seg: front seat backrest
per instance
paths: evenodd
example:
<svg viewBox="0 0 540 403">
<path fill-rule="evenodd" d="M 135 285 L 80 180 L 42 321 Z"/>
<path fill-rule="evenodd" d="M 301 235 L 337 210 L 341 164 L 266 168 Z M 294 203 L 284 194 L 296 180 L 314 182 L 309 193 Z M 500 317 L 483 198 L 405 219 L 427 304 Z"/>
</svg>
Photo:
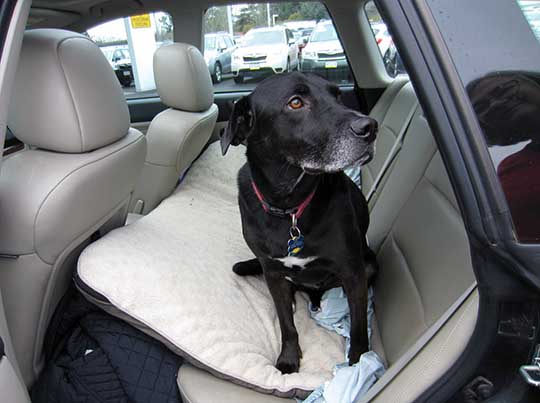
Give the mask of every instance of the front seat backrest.
<svg viewBox="0 0 540 403">
<path fill-rule="evenodd" d="M 130 117 L 122 90 L 110 66 L 98 47 L 87 37 L 63 30 L 39 29 L 25 32 L 7 123 L 15 136 L 27 145 L 25 150 L 6 157 L 0 177 L 0 285 L 4 300 L 8 324 L 23 377 L 29 387 L 43 365 L 42 348 L 45 331 L 54 310 L 69 284 L 78 255 L 93 234 L 98 235 L 124 223 L 128 205 L 144 161 L 146 142 L 143 135 L 130 127 Z"/>
<path fill-rule="evenodd" d="M 157 115 L 152 121 L 147 132 L 148 150 L 144 169 L 136 189 L 132 204 L 132 211 L 146 214 L 154 208 L 165 198 L 170 195 L 176 186 L 180 177 L 200 153 L 209 140 L 218 116 L 218 109 L 214 102 L 213 88 L 210 75 L 203 57 L 199 50 L 193 46 L 180 42 L 160 47 L 154 54 L 154 74 L 158 93 L 163 101 L 169 108 Z"/>
</svg>

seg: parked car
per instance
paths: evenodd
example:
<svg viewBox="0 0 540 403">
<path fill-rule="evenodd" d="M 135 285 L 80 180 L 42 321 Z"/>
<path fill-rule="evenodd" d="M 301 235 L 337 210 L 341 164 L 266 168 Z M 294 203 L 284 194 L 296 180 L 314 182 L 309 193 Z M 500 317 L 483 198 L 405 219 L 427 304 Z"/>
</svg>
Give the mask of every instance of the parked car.
<svg viewBox="0 0 540 403">
<path fill-rule="evenodd" d="M 235 42 L 231 35 L 225 32 L 220 32 L 216 33 L 204 34 L 204 57 L 209 69 L 213 83 L 220 83 L 223 78 L 223 74 L 231 74 L 231 60 L 232 54 L 236 48 Z"/>
<path fill-rule="evenodd" d="M 277 26 L 266 28 L 257 28 L 249 30 L 243 37 L 240 46 L 233 52 L 232 67 L 235 83 L 242 83 L 246 75 L 277 74 L 293 70 L 299 68 L 298 46 L 291 31 L 283 26 Z"/>
<path fill-rule="evenodd" d="M 130 54 L 129 50 L 126 45 L 126 47 L 102 47 L 101 49 L 104 54 L 111 65 L 120 83 L 124 87 L 128 87 L 132 85 L 134 78 Z"/>
<path fill-rule="evenodd" d="M 387 28 L 386 24 L 382 23 L 372 24 L 372 29 L 378 46 L 381 53 L 381 55 L 386 55 L 385 54 L 388 49 L 390 45 L 392 40 Z"/>
<path fill-rule="evenodd" d="M 297 42 L 299 49 L 300 53 L 307 43 L 312 32 L 317 23 L 315 20 L 308 20 L 304 21 L 293 21 L 285 22 L 284 25 L 291 30 Z"/>
<path fill-rule="evenodd" d="M 383 61 L 387 72 L 392 78 L 400 74 L 405 74 L 407 73 L 404 66 L 401 58 L 395 44 L 391 41 L 390 45 L 386 51 L 383 56 Z"/>
<path fill-rule="evenodd" d="M 332 21 L 322 21 L 314 29 L 307 43 L 302 52 L 301 70 L 305 72 L 314 72 L 326 76 L 330 75 L 329 71 L 342 77 L 346 77 L 351 73 L 342 47 Z"/>
</svg>

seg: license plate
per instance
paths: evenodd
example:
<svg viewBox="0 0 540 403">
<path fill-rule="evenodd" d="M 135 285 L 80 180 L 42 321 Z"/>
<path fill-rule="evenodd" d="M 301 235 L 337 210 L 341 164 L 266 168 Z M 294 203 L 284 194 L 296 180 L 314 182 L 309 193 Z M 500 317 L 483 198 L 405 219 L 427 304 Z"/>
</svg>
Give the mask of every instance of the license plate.
<svg viewBox="0 0 540 403">
<path fill-rule="evenodd" d="M 125 76 L 129 76 L 132 74 L 128 71 L 123 71 L 123 75 Z"/>
<path fill-rule="evenodd" d="M 329 61 L 325 63 L 325 67 L 326 69 L 337 68 L 337 61 Z"/>
<path fill-rule="evenodd" d="M 258 66 L 253 66 L 249 68 L 251 69 L 249 70 L 253 71 L 260 70 L 260 67 Z"/>
</svg>

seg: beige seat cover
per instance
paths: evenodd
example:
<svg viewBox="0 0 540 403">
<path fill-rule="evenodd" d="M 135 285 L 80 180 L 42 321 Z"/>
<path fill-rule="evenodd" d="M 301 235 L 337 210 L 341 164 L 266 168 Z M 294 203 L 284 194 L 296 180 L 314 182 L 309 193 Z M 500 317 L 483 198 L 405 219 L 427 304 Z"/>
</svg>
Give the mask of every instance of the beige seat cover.
<svg viewBox="0 0 540 403">
<path fill-rule="evenodd" d="M 237 202 L 236 172 L 245 160 L 243 147 L 234 148 L 226 157 L 221 157 L 219 143 L 214 143 L 198 160 L 176 192 L 149 214 L 130 225 L 113 231 L 87 248 L 80 256 L 77 273 L 85 285 L 106 298 L 117 310 L 138 322 L 140 327 L 148 330 L 193 364 L 239 384 L 283 396 L 304 396 L 331 377 L 333 367 L 344 360 L 344 340 L 339 336 L 320 327 L 309 317 L 306 297 L 297 293 L 295 321 L 299 334 L 303 355 L 299 373 L 282 375 L 274 366 L 281 349 L 279 325 L 272 300 L 265 283 L 261 277 L 238 277 L 230 270 L 235 262 L 253 257 L 242 236 L 240 218 Z"/>
</svg>

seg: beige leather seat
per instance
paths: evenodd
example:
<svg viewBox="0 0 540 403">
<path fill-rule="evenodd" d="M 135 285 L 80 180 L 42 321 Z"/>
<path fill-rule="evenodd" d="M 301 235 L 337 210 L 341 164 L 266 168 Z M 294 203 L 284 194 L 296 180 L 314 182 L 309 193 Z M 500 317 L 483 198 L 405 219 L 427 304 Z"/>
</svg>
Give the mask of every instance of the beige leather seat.
<svg viewBox="0 0 540 403">
<path fill-rule="evenodd" d="M 369 115 L 379 122 L 379 130 L 376 143 L 376 152 L 371 162 L 362 168 L 361 172 L 362 186 L 363 192 L 367 197 L 382 170 L 384 165 L 392 150 L 397 139 L 402 131 L 406 129 L 412 114 L 418 107 L 418 102 L 412 85 L 409 81 L 407 76 L 399 76 L 385 91 L 372 110 Z M 383 186 L 389 175 L 389 171 L 394 168 L 392 163 L 384 175 L 379 185 L 379 189 Z M 376 192 L 371 198 L 369 204 L 371 209 L 375 203 L 380 192 Z"/>
<path fill-rule="evenodd" d="M 2 297 L 0 292 L 0 390 L 2 394 L 3 401 L 14 403 L 30 403 L 30 398 L 26 388 L 21 378 L 11 340 L 10 334 L 5 316 L 5 312 Z"/>
<path fill-rule="evenodd" d="M 140 132 L 130 128 L 130 118 L 124 95 L 110 66 L 97 46 L 85 36 L 62 30 L 42 29 L 29 31 L 25 34 L 7 123 L 16 136 L 27 145 L 25 150 L 11 155 L 4 161 L 0 178 L 0 283 L 16 355 L 26 384 L 30 386 L 43 365 L 42 350 L 44 334 L 54 309 L 67 288 L 79 253 L 93 235 L 98 235 L 124 223 L 129 203 L 146 154 L 146 140 Z"/>
<path fill-rule="evenodd" d="M 180 177 L 200 153 L 209 140 L 218 116 L 218 108 L 213 102 L 214 98 L 212 83 L 204 58 L 198 49 L 188 44 L 176 43 L 158 48 L 154 55 L 154 74 L 158 93 L 162 102 L 170 107 L 156 116 L 152 121 L 146 134 L 148 149 L 144 169 L 137 186 L 131 208 L 132 212 L 146 214 L 154 208 L 165 198 L 170 195 L 178 183 Z"/>
<path fill-rule="evenodd" d="M 421 337 L 426 335 L 446 312 L 474 283 L 467 236 L 448 177 L 425 118 L 417 103 L 412 87 L 405 82 L 398 82 L 390 87 L 374 110 L 383 126 L 378 141 L 395 139 L 406 116 L 412 111 L 413 115 L 401 149 L 387 173 L 371 211 L 371 222 L 368 236 L 371 246 L 377 254 L 380 272 L 375 284 L 375 313 L 373 348 L 384 358 L 389 368 L 385 377 L 389 377 L 402 359 L 409 355 L 413 358 L 386 387 L 373 393 L 362 401 L 371 399 L 382 402 L 409 402 L 418 396 L 449 368 L 463 350 L 474 329 L 478 306 L 477 292 L 472 293 L 419 352 L 414 352 L 413 345 Z M 254 391 L 226 382 L 190 365 L 183 365 L 179 371 L 178 382 L 184 400 L 189 403 L 230 402 L 293 402 L 271 396 L 264 396 Z M 391 147 L 391 140 L 377 144 L 377 153 L 381 152 L 383 161 Z M 362 174 L 369 180 L 377 175 L 381 162 Z"/>
</svg>

